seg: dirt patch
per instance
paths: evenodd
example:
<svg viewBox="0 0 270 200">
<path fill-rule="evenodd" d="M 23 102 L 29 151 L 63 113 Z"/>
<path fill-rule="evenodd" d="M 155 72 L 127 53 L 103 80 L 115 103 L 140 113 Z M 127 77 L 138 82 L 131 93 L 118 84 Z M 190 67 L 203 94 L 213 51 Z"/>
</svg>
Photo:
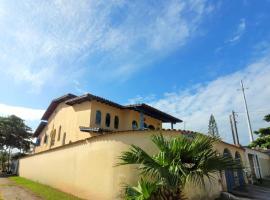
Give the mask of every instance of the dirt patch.
<svg viewBox="0 0 270 200">
<path fill-rule="evenodd" d="M 2 198 L 4 200 L 42 200 L 42 198 L 34 194 L 30 191 L 15 184 L 7 178 L 3 177 L 0 177 L 0 198 Z"/>
</svg>

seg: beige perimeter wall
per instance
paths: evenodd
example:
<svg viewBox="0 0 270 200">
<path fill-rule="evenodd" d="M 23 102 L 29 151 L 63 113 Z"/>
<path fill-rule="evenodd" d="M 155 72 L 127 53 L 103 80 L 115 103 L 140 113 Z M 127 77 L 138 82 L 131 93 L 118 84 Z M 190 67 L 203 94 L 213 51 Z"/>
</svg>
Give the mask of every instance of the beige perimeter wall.
<svg viewBox="0 0 270 200">
<path fill-rule="evenodd" d="M 143 131 L 145 132 L 135 131 L 129 132 L 122 132 L 94 137 L 81 141 L 27 157 L 20 160 L 19 169 L 19 175 L 26 178 L 46 184 L 85 199 L 105 200 L 120 199 L 121 189 L 124 183 L 136 184 L 138 178 L 137 171 L 131 166 L 114 167 L 121 152 L 128 149 L 130 144 L 134 144 L 144 148 L 147 152 L 152 153 L 156 151 L 149 139 L 151 135 L 160 133 L 161 132 Z M 185 190 L 189 199 L 213 199 L 218 195 L 221 190 L 225 188 L 223 178 L 217 175 L 215 181 L 204 189 L 192 186 L 186 188 Z M 179 132 L 169 131 L 163 131 L 165 136 L 172 137 L 179 135 Z M 226 144 L 221 143 L 218 147 L 220 152 Z M 232 146 L 227 145 L 227 149 Z"/>
</svg>

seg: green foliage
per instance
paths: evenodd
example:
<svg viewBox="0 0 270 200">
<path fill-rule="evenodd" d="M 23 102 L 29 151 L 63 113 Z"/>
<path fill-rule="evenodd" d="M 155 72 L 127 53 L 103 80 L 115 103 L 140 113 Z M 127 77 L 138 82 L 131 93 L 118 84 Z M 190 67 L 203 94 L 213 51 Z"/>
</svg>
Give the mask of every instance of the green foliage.
<svg viewBox="0 0 270 200">
<path fill-rule="evenodd" d="M 270 114 L 269 114 L 265 116 L 264 115 L 264 119 L 266 122 L 270 122 Z"/>
<path fill-rule="evenodd" d="M 260 137 L 258 138 L 249 145 L 249 147 L 254 147 L 254 148 L 258 147 L 266 149 L 270 149 L 270 135 L 268 135 L 266 136 Z"/>
<path fill-rule="evenodd" d="M 270 127 L 265 127 L 267 128 L 261 128 L 257 131 L 255 131 L 253 132 L 259 136 L 259 137 L 248 146 L 251 147 L 255 147 L 270 149 Z M 264 115 L 264 119 L 266 122 L 270 122 L 270 114 L 269 114 L 265 116 Z"/>
<path fill-rule="evenodd" d="M 121 162 L 118 165 L 136 164 L 138 165 L 138 169 L 144 177 L 146 177 L 154 181 L 157 185 L 157 191 L 160 195 L 154 199 L 158 199 L 166 193 L 165 197 L 171 198 L 174 200 L 183 199 L 181 189 L 188 183 L 192 183 L 195 185 L 204 186 L 206 177 L 210 182 L 213 177 L 213 173 L 217 173 L 221 170 L 236 168 L 240 168 L 241 166 L 230 158 L 221 156 L 213 149 L 213 145 L 218 139 L 214 137 L 209 137 L 201 134 L 197 134 L 192 138 L 188 138 L 182 135 L 178 137 L 169 140 L 164 138 L 162 135 L 152 136 L 152 141 L 158 149 L 158 153 L 151 156 L 138 146 L 132 145 L 129 151 L 123 152 L 120 158 Z M 155 194 L 153 189 L 147 193 L 149 193 L 154 196 Z M 135 195 L 138 193 L 131 193 Z"/>
<path fill-rule="evenodd" d="M 208 130 L 208 134 L 211 136 L 219 137 L 219 134 L 217 124 L 213 115 L 212 113 L 209 120 Z"/>
<path fill-rule="evenodd" d="M 158 188 L 158 184 L 156 182 L 152 182 L 141 179 L 142 180 L 138 181 L 138 185 L 133 187 L 131 186 L 126 186 L 125 191 L 125 199 L 128 200 L 149 200 L 154 199 L 150 196 L 152 196 L 152 194 L 156 192 Z"/>
<path fill-rule="evenodd" d="M 263 137 L 269 135 L 270 135 L 270 127 L 266 127 L 268 128 L 261 128 L 257 131 L 255 131 L 253 132 L 259 136 L 259 137 Z"/>
<path fill-rule="evenodd" d="M 16 148 L 20 150 L 27 151 L 29 150 L 31 142 L 30 141 L 31 133 L 31 129 L 26 125 L 22 119 L 14 115 L 12 115 L 8 117 L 0 117 L 0 145 L 2 149 L 7 148 Z"/>
<path fill-rule="evenodd" d="M 6 163 L 8 160 L 8 156 L 7 152 L 3 151 L 0 151 L 0 163 L 2 171 L 6 171 Z"/>
<path fill-rule="evenodd" d="M 8 179 L 11 179 L 13 181 L 17 184 L 32 191 L 34 193 L 41 197 L 45 200 L 54 200 L 58 199 L 65 200 L 78 200 L 80 199 L 72 195 L 68 194 L 65 193 L 53 188 L 46 185 L 41 184 L 21 177 L 11 177 Z"/>
<path fill-rule="evenodd" d="M 4 117 L 0 117 L 0 150 L 7 152 L 8 154 L 7 171 L 10 171 L 10 161 L 11 150 L 15 148 L 21 150 L 19 151 L 27 152 L 30 148 L 31 140 L 31 130 L 26 124 L 25 126 L 24 120 L 14 115 L 10 115 L 12 116 Z"/>
</svg>

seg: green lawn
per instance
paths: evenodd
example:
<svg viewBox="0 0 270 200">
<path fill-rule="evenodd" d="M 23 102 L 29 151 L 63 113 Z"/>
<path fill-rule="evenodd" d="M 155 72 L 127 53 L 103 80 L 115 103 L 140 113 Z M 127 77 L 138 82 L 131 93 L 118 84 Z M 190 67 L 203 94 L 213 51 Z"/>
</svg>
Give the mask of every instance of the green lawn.
<svg viewBox="0 0 270 200">
<path fill-rule="evenodd" d="M 8 178 L 16 183 L 16 184 L 21 186 L 30 190 L 34 193 L 41 197 L 45 200 L 80 200 L 80 199 L 76 197 L 66 193 L 60 191 L 49 186 L 38 183 L 21 177 L 10 177 Z"/>
</svg>

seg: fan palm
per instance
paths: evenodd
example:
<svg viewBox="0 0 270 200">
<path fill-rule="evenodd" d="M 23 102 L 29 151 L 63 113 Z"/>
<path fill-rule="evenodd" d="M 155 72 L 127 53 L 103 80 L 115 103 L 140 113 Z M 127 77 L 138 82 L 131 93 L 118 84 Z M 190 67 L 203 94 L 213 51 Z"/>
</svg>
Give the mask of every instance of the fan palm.
<svg viewBox="0 0 270 200">
<path fill-rule="evenodd" d="M 126 186 L 126 199 L 132 200 L 155 199 L 159 200 L 160 199 L 164 200 L 168 199 L 175 200 L 180 200 L 184 199 L 182 192 L 182 190 L 187 183 L 193 183 L 197 185 L 204 186 L 206 177 L 210 181 L 214 178 L 214 174 L 222 170 L 241 167 L 237 163 L 230 158 L 221 156 L 217 152 L 213 147 L 214 143 L 219 139 L 200 134 L 196 134 L 193 138 L 189 138 L 183 135 L 179 135 L 178 137 L 171 139 L 164 138 L 163 135 L 153 135 L 151 139 L 158 149 L 158 153 L 151 156 L 138 146 L 132 145 L 129 151 L 123 152 L 120 157 L 120 161 L 119 165 L 138 164 L 138 168 L 143 176 L 150 180 L 146 183 L 142 178 L 137 187 Z M 143 192 L 142 189 L 142 184 L 143 186 Z"/>
</svg>

